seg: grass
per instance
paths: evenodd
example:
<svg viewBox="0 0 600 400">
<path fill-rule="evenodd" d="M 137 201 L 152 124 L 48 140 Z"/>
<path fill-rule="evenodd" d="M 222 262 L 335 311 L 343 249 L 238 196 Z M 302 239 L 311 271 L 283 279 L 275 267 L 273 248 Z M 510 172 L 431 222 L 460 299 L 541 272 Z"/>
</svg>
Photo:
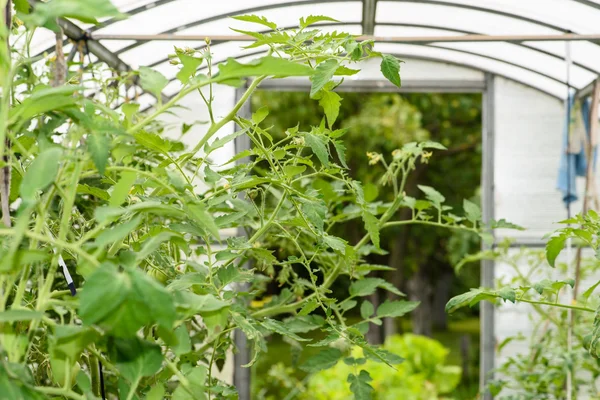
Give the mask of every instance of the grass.
<svg viewBox="0 0 600 400">
<path fill-rule="evenodd" d="M 449 322 L 448 330 L 434 332 L 433 338 L 441 343 L 450 350 L 446 364 L 462 366 L 461 345 L 461 337 L 465 335 L 469 336 L 469 356 L 468 373 L 451 397 L 457 400 L 471 400 L 477 398 L 479 373 L 479 335 L 480 331 L 478 318 L 470 318 L 461 320 Z M 253 377 L 265 379 L 271 366 L 281 362 L 287 366 L 292 366 L 293 353 L 290 349 L 290 345 L 284 342 L 280 336 L 272 336 L 268 343 L 268 351 L 252 368 Z M 301 362 L 319 351 L 316 347 L 305 346 L 299 362 Z M 398 321 L 402 328 L 403 332 L 411 332 L 410 320 L 403 319 Z M 296 368 L 293 373 L 295 378 L 301 380 L 306 377 L 306 373 Z M 252 379 L 253 393 L 258 393 L 260 379 Z M 303 336 L 318 339 L 322 337 L 319 333 L 310 333 Z"/>
</svg>

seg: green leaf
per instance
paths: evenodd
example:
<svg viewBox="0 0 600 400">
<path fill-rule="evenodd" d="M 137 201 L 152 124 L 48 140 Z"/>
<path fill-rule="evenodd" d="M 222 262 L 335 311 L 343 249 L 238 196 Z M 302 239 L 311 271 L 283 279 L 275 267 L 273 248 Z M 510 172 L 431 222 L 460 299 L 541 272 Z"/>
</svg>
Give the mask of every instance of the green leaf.
<svg viewBox="0 0 600 400">
<path fill-rule="evenodd" d="M 122 172 L 118 181 L 113 187 L 112 192 L 110 196 L 109 205 L 112 207 L 117 207 L 124 203 L 128 197 L 131 189 L 137 178 L 137 172 L 129 171 Z"/>
<path fill-rule="evenodd" d="M 310 76 L 315 72 L 309 66 L 291 61 L 290 60 L 271 56 L 266 56 L 244 64 L 240 63 L 233 58 L 229 58 L 226 62 L 219 64 L 219 74 L 216 78 L 222 81 L 229 80 L 233 78 L 237 78 L 263 75 L 280 77 L 295 76 Z"/>
<path fill-rule="evenodd" d="M 329 166 L 329 152 L 327 148 L 325 140 L 320 136 L 310 133 L 305 133 L 304 136 L 306 143 L 324 166 Z"/>
<path fill-rule="evenodd" d="M 382 74 L 393 84 L 398 87 L 401 87 L 400 68 L 400 64 L 399 60 L 395 57 L 391 55 L 383 54 L 380 66 Z"/>
<path fill-rule="evenodd" d="M 503 287 L 497 292 L 500 297 L 506 301 L 510 301 L 513 303 L 517 302 L 516 301 L 516 294 L 515 290 L 509 287 Z"/>
<path fill-rule="evenodd" d="M 141 221 L 141 216 L 137 216 L 126 222 L 118 224 L 108 229 L 104 230 L 99 234 L 94 243 L 98 247 L 103 247 L 109 244 L 121 241 L 127 237 L 131 232 L 137 228 Z"/>
<path fill-rule="evenodd" d="M 36 2 L 33 12 L 28 15 L 21 15 L 20 17 L 29 27 L 38 26 L 43 26 L 50 22 L 54 22 L 58 17 L 76 19 L 85 23 L 98 24 L 97 18 L 106 17 L 124 17 L 109 0 L 88 0 L 84 1 L 74 0 L 54 0 L 48 3 Z"/>
<path fill-rule="evenodd" d="M 162 90 L 166 87 L 169 82 L 167 78 L 159 72 L 147 67 L 143 66 L 139 68 L 140 86 L 146 91 L 152 93 L 156 98 L 161 98 Z"/>
<path fill-rule="evenodd" d="M 501 219 L 497 221 L 495 220 L 491 220 L 490 225 L 491 229 L 513 229 L 522 231 L 526 229 L 525 228 L 515 224 L 509 222 L 504 219 Z"/>
<path fill-rule="evenodd" d="M 301 174 L 306 170 L 306 166 L 304 165 L 286 165 L 282 168 L 286 176 L 290 178 L 292 178 L 297 175 Z"/>
<path fill-rule="evenodd" d="M 29 14 L 30 10 L 30 8 L 29 4 L 27 0 L 13 0 L 13 2 L 15 9 L 18 13 L 27 14 Z"/>
<path fill-rule="evenodd" d="M 107 136 L 100 132 L 96 132 L 88 135 L 86 140 L 87 146 L 93 161 L 100 174 L 104 174 L 109 155 L 110 147 L 109 141 Z"/>
<path fill-rule="evenodd" d="M 267 27 L 271 29 L 272 30 L 276 30 L 278 26 L 274 23 L 270 21 L 265 17 L 254 15 L 243 15 L 241 16 L 233 16 L 232 18 L 237 20 L 259 24 Z"/>
<path fill-rule="evenodd" d="M 332 91 L 322 90 L 317 96 L 319 100 L 319 104 L 323 109 L 325 113 L 327 120 L 329 128 L 332 129 L 333 125 L 337 119 L 339 112 L 342 98 L 336 93 Z"/>
<path fill-rule="evenodd" d="M 306 339 L 299 336 L 287 328 L 285 324 L 273 319 L 266 319 L 260 323 L 264 328 L 268 330 L 279 334 L 283 336 L 286 336 L 298 341 L 308 341 L 311 339 Z"/>
<path fill-rule="evenodd" d="M 443 195 L 433 188 L 428 186 L 422 185 L 418 185 L 418 188 L 425 193 L 427 199 L 431 201 L 437 208 L 440 208 L 441 204 L 445 201 L 445 197 Z"/>
<path fill-rule="evenodd" d="M 565 242 L 567 238 L 563 234 L 556 236 L 552 237 L 547 243 L 545 248 L 547 260 L 550 266 L 555 267 L 556 259 L 564 247 Z"/>
<path fill-rule="evenodd" d="M 494 292 L 492 292 L 484 288 L 479 288 L 477 289 L 472 289 L 468 292 L 454 297 L 448 301 L 445 308 L 447 313 L 452 313 L 460 308 L 467 306 L 471 306 L 481 301 L 485 300 L 489 300 L 493 301 L 497 297 Z"/>
<path fill-rule="evenodd" d="M 372 400 L 373 396 L 374 389 L 369 383 L 372 379 L 367 371 L 361 369 L 359 375 L 349 374 L 347 380 L 350 384 L 350 389 L 354 395 L 355 400 Z"/>
<path fill-rule="evenodd" d="M 365 300 L 361 305 L 360 312 L 361 316 L 363 319 L 367 319 L 371 317 L 373 315 L 374 311 L 374 307 L 372 303 L 367 300 Z"/>
<path fill-rule="evenodd" d="M 365 209 L 362 209 L 362 218 L 364 222 L 366 229 L 374 245 L 378 248 L 380 247 L 380 238 L 379 225 L 379 221 L 372 213 Z"/>
<path fill-rule="evenodd" d="M 333 18 L 327 16 L 319 15 L 311 15 L 305 18 L 304 17 L 300 18 L 300 28 L 305 28 L 313 24 L 320 22 L 339 22 L 339 21 Z"/>
<path fill-rule="evenodd" d="M 211 234 L 217 239 L 220 240 L 220 235 L 218 227 L 215 222 L 212 216 L 206 209 L 205 205 L 202 203 L 188 203 L 185 207 L 189 210 L 190 214 L 199 226 Z"/>
<path fill-rule="evenodd" d="M 162 153 L 167 153 L 171 148 L 171 143 L 170 143 L 159 136 L 155 134 L 143 131 L 136 133 L 135 132 L 134 137 L 137 143 L 148 149 Z"/>
<path fill-rule="evenodd" d="M 257 125 L 261 122 L 268 116 L 269 112 L 269 111 L 268 107 L 264 106 L 260 107 L 257 111 L 252 114 L 252 121 Z"/>
<path fill-rule="evenodd" d="M 109 341 L 109 352 L 111 361 L 113 360 L 124 378 L 131 382 L 136 382 L 142 377 L 154 375 L 161 367 L 163 358 L 160 346 L 135 337 L 128 339 L 115 338 Z"/>
<path fill-rule="evenodd" d="M 365 278 L 360 280 L 354 281 L 350 286 L 349 291 L 350 295 L 355 296 L 366 296 L 370 295 L 375 292 L 376 288 L 384 286 L 388 283 L 381 278 Z"/>
<path fill-rule="evenodd" d="M 57 110 L 77 104 L 80 100 L 74 95 L 83 88 L 65 85 L 54 88 L 41 86 L 34 91 L 31 95 L 27 97 L 19 104 L 14 106 L 9 112 L 9 121 L 15 122 L 18 120 L 28 120 L 40 114 L 43 114 L 53 110 Z"/>
<path fill-rule="evenodd" d="M 343 354 L 339 349 L 335 348 L 327 348 L 322 350 L 318 353 L 312 356 L 303 364 L 299 367 L 304 371 L 310 373 L 314 373 L 323 370 L 328 369 L 336 365 L 337 363 L 343 355 Z"/>
<path fill-rule="evenodd" d="M 191 351 L 191 343 L 189 333 L 184 323 L 175 329 L 175 335 L 177 339 L 177 344 L 172 347 L 174 354 L 178 357 Z"/>
<path fill-rule="evenodd" d="M 400 317 L 414 310 L 421 302 L 415 301 L 390 301 L 388 300 L 380 305 L 377 309 L 377 315 L 379 318 L 390 317 Z"/>
<path fill-rule="evenodd" d="M 345 254 L 347 243 L 346 241 L 335 236 L 330 235 L 325 233 L 323 236 L 323 241 L 331 248 L 343 254 Z"/>
<path fill-rule="evenodd" d="M 13 310 L 8 310 L 0 312 L 0 322 L 7 322 L 26 321 L 39 320 L 43 317 L 43 313 L 38 311 L 19 309 L 11 309 Z"/>
<path fill-rule="evenodd" d="M 62 155 L 62 149 L 57 147 L 52 147 L 47 149 L 38 155 L 27 169 L 20 185 L 20 192 L 21 196 L 25 202 L 29 202 L 34 201 L 37 192 L 44 189 L 52 183 L 57 175 L 60 164 L 60 160 Z"/>
<path fill-rule="evenodd" d="M 162 400 L 164 399 L 165 391 L 164 386 L 160 383 L 158 383 L 153 385 L 153 386 L 150 390 L 146 395 L 145 400 Z"/>
<path fill-rule="evenodd" d="M 188 83 L 191 77 L 195 74 L 197 69 L 202 63 L 202 58 L 199 58 L 180 53 L 179 52 L 178 57 L 182 63 L 182 67 L 179 71 L 176 76 L 184 85 Z"/>
<path fill-rule="evenodd" d="M 468 220 L 474 223 L 480 221 L 482 216 L 480 207 L 474 203 L 464 198 L 463 203 L 463 207 L 465 211 L 465 214 Z"/>
<path fill-rule="evenodd" d="M 340 162 L 344 168 L 348 169 L 349 168 L 346 161 L 346 157 L 345 152 L 346 154 L 346 148 L 342 141 L 335 140 L 333 143 L 339 158 Z"/>
<path fill-rule="evenodd" d="M 311 86 L 310 97 L 313 98 L 320 90 L 324 88 L 327 83 L 332 79 L 335 73 L 339 66 L 339 62 L 335 59 L 329 59 L 319 64 L 315 69 L 314 73 L 311 77 Z"/>
<path fill-rule="evenodd" d="M 102 263 L 88 279 L 80 296 L 80 305 L 79 314 L 85 325 L 98 325 L 114 336 L 124 337 L 133 336 L 143 326 L 155 322 L 167 329 L 171 329 L 176 316 L 174 303 L 170 294 L 159 283 L 139 270 L 135 269 L 119 272 L 114 265 L 107 263 Z"/>
<path fill-rule="evenodd" d="M 587 301 L 596 288 L 600 285 L 600 280 L 595 283 L 595 284 L 591 286 L 583 293 L 582 292 L 582 297 L 587 303 Z"/>
</svg>

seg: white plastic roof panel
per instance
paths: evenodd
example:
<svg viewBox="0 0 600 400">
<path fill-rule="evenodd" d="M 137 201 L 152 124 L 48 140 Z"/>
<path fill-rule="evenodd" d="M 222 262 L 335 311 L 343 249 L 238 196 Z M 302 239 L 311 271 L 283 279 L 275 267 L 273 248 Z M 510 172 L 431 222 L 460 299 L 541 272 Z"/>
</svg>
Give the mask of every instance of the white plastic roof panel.
<svg viewBox="0 0 600 400">
<path fill-rule="evenodd" d="M 149 35 L 160 34 L 211 36 L 236 35 L 228 28 L 253 29 L 261 27 L 230 19 L 234 15 L 253 14 L 265 16 L 282 27 L 289 28 L 295 27 L 300 17 L 310 15 L 328 15 L 341 22 L 322 28 L 348 31 L 353 34 L 363 34 L 363 27 L 377 36 L 396 36 L 460 36 L 469 34 L 490 35 L 558 35 L 570 32 L 577 34 L 600 34 L 600 1 L 582 0 L 378 0 L 374 2 L 363 0 L 224 0 L 213 2 L 197 0 L 112 0 L 122 12 L 130 14 L 126 20 L 106 20 L 96 27 L 80 26 L 90 31 L 93 39 L 94 35 Z M 566 41 L 525 41 L 512 43 L 488 42 L 423 42 L 416 44 L 378 43 L 380 50 L 387 46 L 397 54 L 453 63 L 496 73 L 562 99 L 566 93 Z M 190 47 L 202 47 L 202 41 L 135 41 L 124 38 L 119 40 L 99 40 L 103 45 L 133 67 L 148 65 L 166 71 L 166 56 L 173 51 L 173 46 Z M 573 41 L 568 44 L 573 65 L 569 84 L 577 89 L 587 86 L 600 72 L 600 44 L 589 41 Z M 215 59 L 222 60 L 247 54 L 240 50 L 243 43 L 214 43 Z M 34 36 L 32 52 L 36 54 L 52 48 L 55 36 L 48 31 L 41 30 Z M 374 16 L 374 20 L 362 20 L 368 16 Z M 366 9 L 374 4 L 375 10 Z M 167 76 L 174 76 L 172 70 Z"/>
</svg>

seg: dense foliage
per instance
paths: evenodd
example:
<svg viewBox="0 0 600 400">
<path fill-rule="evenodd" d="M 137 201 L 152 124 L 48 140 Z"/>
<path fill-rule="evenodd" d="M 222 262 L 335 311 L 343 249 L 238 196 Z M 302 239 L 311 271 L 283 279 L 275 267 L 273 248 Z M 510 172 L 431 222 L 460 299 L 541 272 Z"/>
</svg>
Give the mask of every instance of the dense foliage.
<svg viewBox="0 0 600 400">
<path fill-rule="evenodd" d="M 308 344 L 320 350 L 302 366 L 313 373 L 350 359 L 351 348 L 360 347 L 364 355 L 353 359 L 357 366 L 346 378 L 355 399 L 372 399 L 372 377 L 361 365 L 370 360 L 391 366 L 403 362 L 399 355 L 367 343 L 363 336 L 368 323 L 409 313 L 418 303 L 401 300 L 387 301 L 376 307 L 362 299 L 381 287 L 402 297 L 401 291 L 382 278 L 365 277 L 369 272 L 388 268 L 363 262 L 368 255 L 381 249 L 380 231 L 394 226 L 417 224 L 479 233 L 489 241 L 487 229 L 504 225 L 503 221 L 484 228 L 478 206 L 465 200 L 464 211 L 453 213 L 441 193 L 429 186 L 419 186 L 421 198 L 405 196 L 404 187 L 411 172 L 444 146 L 433 142 L 408 143 L 388 154 L 371 153 L 371 161 L 383 165 L 380 180 L 394 189 L 392 201 L 369 201 L 360 182 L 348 177 L 344 129 L 332 129 L 339 112 L 338 78 L 358 72 L 348 66 L 372 57 L 380 57 L 383 76 L 399 86 L 399 61 L 344 33 L 323 33 L 311 25 L 331 18 L 320 16 L 302 18 L 297 29 L 282 31 L 273 23 L 258 16 L 235 17 L 271 29 L 270 33 L 245 32 L 257 40 L 248 47 L 264 47 L 268 54 L 245 64 L 232 59 L 213 66 L 209 40 L 201 49 L 176 49 L 172 58 L 181 87 L 175 96 L 161 100 L 168 81 L 161 73 L 145 67 L 101 82 L 82 61 L 67 68 L 59 51 L 54 58 L 29 58 L 27 46 L 35 28 L 43 27 L 60 31 L 55 18 L 66 17 L 86 22 L 120 13 L 106 0 L 53 0 L 30 8 L 27 2 L 15 1 L 17 16 L 11 29 L 0 28 L 2 44 L 10 38 L 15 46 L 2 46 L 0 73 L 0 153 L 6 156 L 1 170 L 13 180 L 0 188 L 3 202 L 12 204 L 0 230 L 0 393 L 9 393 L 11 399 L 33 399 L 53 396 L 76 399 L 98 398 L 104 390 L 109 398 L 186 399 L 236 398 L 236 389 L 217 379 L 217 372 L 234 347 L 231 333 L 239 328 L 252 343 L 252 364 L 265 348 L 265 337 L 277 333 L 299 348 Z M 277 141 L 263 122 L 269 111 L 263 107 L 247 118 L 237 114 L 263 79 L 299 76 L 310 78 L 312 95 L 324 110 L 326 119 L 308 129 L 288 126 L 283 139 Z M 159 120 L 189 94 L 204 99 L 209 119 L 205 134 L 188 148 Z M 250 77 L 244 96 L 221 118 L 213 114 L 215 85 L 243 86 Z M 255 147 L 216 164 L 213 153 L 243 134 L 251 140 Z M 125 92 L 137 76 L 142 89 L 158 98 L 158 104 L 146 114 Z M 331 233 L 332 227 L 347 220 L 362 220 L 363 234 L 355 243 Z M 267 282 L 285 283 L 288 288 L 255 309 L 250 301 L 261 298 Z M 283 261 L 261 246 L 266 237 L 277 239 L 291 250 Z M 340 277 L 351 280 L 348 297 L 332 297 L 330 286 Z M 351 324 L 344 314 L 360 304 L 361 322 Z M 63 277 L 69 269 L 78 295 L 72 296 Z M 326 337 L 313 344 L 303 333 L 320 330 Z M 401 207 L 409 210 L 407 219 L 391 219 Z M 232 134 L 223 127 L 234 121 L 239 129 Z"/>
</svg>

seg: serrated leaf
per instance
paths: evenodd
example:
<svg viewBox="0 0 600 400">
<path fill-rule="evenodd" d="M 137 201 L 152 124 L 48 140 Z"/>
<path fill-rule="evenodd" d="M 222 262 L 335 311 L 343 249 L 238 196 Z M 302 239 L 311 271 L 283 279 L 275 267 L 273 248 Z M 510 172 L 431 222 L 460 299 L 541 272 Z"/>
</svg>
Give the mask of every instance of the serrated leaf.
<svg viewBox="0 0 600 400">
<path fill-rule="evenodd" d="M 566 239 L 566 236 L 562 235 L 552 237 L 547 243 L 545 248 L 546 254 L 546 258 L 550 266 L 555 267 L 556 259 L 564 247 Z"/>
<path fill-rule="evenodd" d="M 201 203 L 188 203 L 187 208 L 190 212 L 190 214 L 196 222 L 198 226 L 204 229 L 220 241 L 220 233 L 218 227 L 215 222 L 211 214 L 207 211 L 205 206 Z"/>
<path fill-rule="evenodd" d="M 339 158 L 340 162 L 344 168 L 348 169 L 349 168 L 346 161 L 346 148 L 342 141 L 335 140 L 333 143 Z"/>
<path fill-rule="evenodd" d="M 268 107 L 264 106 L 260 107 L 257 111 L 252 114 L 252 121 L 257 125 L 261 122 L 268 116 L 269 112 L 269 111 Z"/>
<path fill-rule="evenodd" d="M 118 181 L 114 186 L 110 196 L 109 205 L 112 207 L 117 207 L 124 203 L 128 197 L 130 191 L 137 178 L 137 172 L 129 171 L 122 172 Z"/>
<path fill-rule="evenodd" d="M 463 203 L 463 207 L 465 211 L 465 214 L 468 220 L 474 223 L 480 221 L 482 216 L 480 207 L 474 203 L 464 198 Z"/>
<path fill-rule="evenodd" d="M 57 147 L 51 147 L 39 154 L 27 169 L 21 181 L 20 192 L 22 199 L 27 202 L 34 201 L 38 191 L 43 190 L 53 182 L 58 172 L 60 161 L 62 154 L 62 149 Z"/>
<path fill-rule="evenodd" d="M 350 384 L 350 389 L 354 395 L 355 400 L 372 400 L 373 396 L 374 389 L 369 383 L 372 379 L 367 371 L 361 369 L 359 375 L 349 374 L 347 380 Z"/>
<path fill-rule="evenodd" d="M 314 73 L 311 78 L 311 84 L 310 97 L 312 98 L 330 81 L 333 77 L 335 73 L 339 66 L 339 62 L 334 59 L 330 59 L 320 63 L 315 69 Z"/>
<path fill-rule="evenodd" d="M 377 315 L 379 318 L 390 317 L 400 317 L 414 310 L 421 302 L 415 301 L 390 301 L 388 300 L 380 305 L 377 309 Z"/>
<path fill-rule="evenodd" d="M 339 361 L 343 354 L 339 349 L 335 348 L 327 348 L 322 350 L 318 353 L 308 359 L 305 363 L 300 366 L 300 370 L 301 369 L 309 373 L 312 373 L 331 368 Z"/>
<path fill-rule="evenodd" d="M 401 87 L 400 68 L 400 64 L 399 60 L 395 57 L 391 55 L 383 54 L 382 59 L 380 66 L 381 71 L 385 78 L 386 78 L 393 84 L 398 87 Z"/>
<path fill-rule="evenodd" d="M 284 172 L 287 177 L 292 178 L 297 175 L 301 174 L 306 170 L 306 166 L 304 165 L 286 165 L 282 168 Z"/>
<path fill-rule="evenodd" d="M 155 97 L 160 98 L 161 96 L 162 90 L 166 87 L 169 82 L 167 78 L 163 74 L 148 67 L 143 66 L 139 68 L 140 86 L 146 91 L 152 93 Z"/>
<path fill-rule="evenodd" d="M 366 296 L 370 295 L 375 292 L 376 289 L 381 285 L 387 282 L 380 278 L 366 278 L 353 282 L 350 286 L 349 291 L 350 295 L 355 296 Z"/>
<path fill-rule="evenodd" d="M 53 0 L 52 2 L 44 3 L 35 3 L 33 12 L 27 15 L 21 15 L 20 18 L 29 26 L 44 26 L 50 23 L 55 23 L 56 18 L 69 18 L 76 19 L 85 23 L 89 23 L 94 24 L 98 23 L 97 18 L 104 17 L 112 17 L 121 18 L 123 16 L 113 4 L 108 0 L 87 0 L 82 2 L 75 0 Z"/>
<path fill-rule="evenodd" d="M 273 30 L 277 30 L 277 24 L 268 20 L 266 17 L 263 17 L 255 15 L 242 15 L 240 16 L 233 16 L 232 18 L 237 20 L 259 24 L 267 27 Z"/>
<path fill-rule="evenodd" d="M 365 209 L 362 209 L 362 218 L 364 222 L 366 229 L 374 245 L 378 248 L 380 247 L 380 238 L 379 225 L 379 221 L 372 213 Z"/>
<path fill-rule="evenodd" d="M 305 18 L 304 17 L 300 18 L 300 26 L 301 28 L 305 28 L 313 24 L 320 22 L 339 22 L 339 21 L 333 18 L 327 16 L 319 15 L 311 15 Z"/>
<path fill-rule="evenodd" d="M 310 341 L 310 339 L 306 339 L 299 336 L 287 328 L 286 325 L 278 321 L 271 319 L 265 319 L 261 324 L 264 328 L 268 330 L 279 334 L 283 336 L 286 336 L 298 341 Z"/>
<path fill-rule="evenodd" d="M 347 242 L 337 237 L 328 234 L 324 234 L 323 237 L 323 241 L 331 248 L 343 254 L 345 254 L 345 253 Z"/>
<path fill-rule="evenodd" d="M 329 166 L 329 153 L 326 144 L 325 140 L 320 136 L 310 133 L 305 133 L 304 136 L 306 143 L 324 166 Z"/>
<path fill-rule="evenodd" d="M 192 76 L 196 73 L 196 71 L 202 62 L 202 58 L 199 58 L 180 53 L 179 52 L 178 57 L 182 63 L 182 67 L 179 71 L 176 76 L 183 84 L 187 84 Z"/>
<path fill-rule="evenodd" d="M 516 301 L 516 294 L 515 290 L 509 287 L 503 287 L 497 292 L 500 297 L 506 301 L 510 301 L 513 303 L 517 302 Z"/>
<path fill-rule="evenodd" d="M 266 56 L 244 64 L 239 62 L 233 58 L 229 58 L 226 62 L 219 64 L 219 74 L 216 78 L 221 81 L 228 80 L 235 78 L 247 77 L 264 75 L 281 77 L 294 76 L 311 76 L 315 71 L 308 66 L 285 59 L 271 56 Z"/>
<path fill-rule="evenodd" d="M 333 125 L 338 117 L 342 98 L 336 93 L 332 91 L 323 90 L 322 92 L 318 94 L 319 101 L 319 105 L 323 108 L 328 124 L 329 128 L 332 129 Z"/>
<path fill-rule="evenodd" d="M 86 141 L 88 148 L 93 161 L 100 174 L 104 174 L 108 159 L 109 155 L 110 147 L 108 137 L 100 132 L 96 132 L 88 135 Z"/>
<path fill-rule="evenodd" d="M 440 208 L 440 205 L 445 201 L 445 197 L 443 195 L 433 188 L 428 186 L 422 185 L 418 185 L 418 188 L 425 193 L 427 199 L 431 201 L 437 208 Z"/>
<path fill-rule="evenodd" d="M 98 247 L 103 247 L 108 244 L 118 242 L 126 238 L 131 232 L 137 228 L 141 221 L 141 216 L 136 216 L 129 221 L 115 225 L 115 226 L 104 230 L 99 234 L 94 243 Z"/>
<path fill-rule="evenodd" d="M 504 219 L 499 219 L 501 220 L 491 220 L 491 221 L 490 225 L 492 229 L 510 229 L 521 230 L 521 231 L 525 230 L 525 228 L 515 224 L 509 222 Z"/>
<path fill-rule="evenodd" d="M 447 313 L 452 313 L 458 309 L 467 306 L 471 306 L 481 301 L 486 300 L 494 300 L 496 297 L 495 293 L 490 292 L 486 289 L 482 288 L 472 289 L 468 292 L 454 297 L 448 301 L 445 308 Z"/>
</svg>

